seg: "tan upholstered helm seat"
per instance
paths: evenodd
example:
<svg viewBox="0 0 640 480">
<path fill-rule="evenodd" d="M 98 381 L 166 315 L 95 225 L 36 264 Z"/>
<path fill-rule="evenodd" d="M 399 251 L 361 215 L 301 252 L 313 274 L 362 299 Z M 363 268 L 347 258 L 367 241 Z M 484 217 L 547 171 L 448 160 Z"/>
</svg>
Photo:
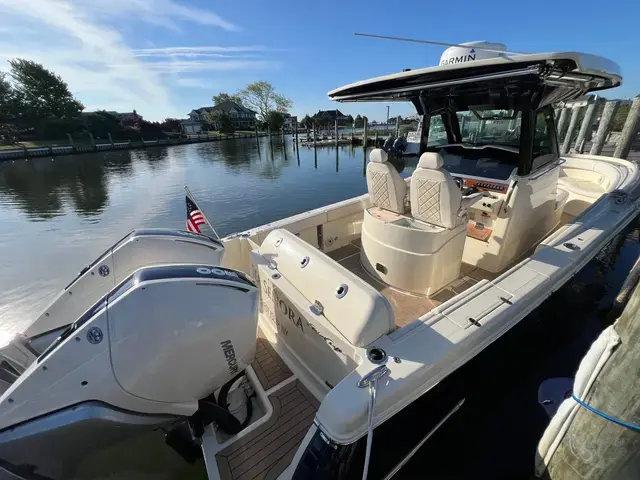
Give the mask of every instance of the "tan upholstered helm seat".
<svg viewBox="0 0 640 480">
<path fill-rule="evenodd" d="M 387 153 L 381 149 L 373 149 L 370 154 L 370 162 L 367 167 L 366 172 L 367 185 L 372 205 L 377 206 L 383 209 L 402 214 L 406 211 L 405 200 L 407 185 L 406 181 L 402 178 L 393 165 L 389 163 Z"/>
</svg>

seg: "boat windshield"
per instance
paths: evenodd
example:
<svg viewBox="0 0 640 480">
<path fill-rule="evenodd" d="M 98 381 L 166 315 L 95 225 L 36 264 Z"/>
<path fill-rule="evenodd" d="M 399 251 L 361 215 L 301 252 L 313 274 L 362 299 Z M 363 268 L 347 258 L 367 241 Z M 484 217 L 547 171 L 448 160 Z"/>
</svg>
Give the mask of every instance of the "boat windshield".
<svg viewBox="0 0 640 480">
<path fill-rule="evenodd" d="M 519 148 L 520 142 L 520 124 L 521 112 L 517 112 L 512 110 L 471 110 L 467 111 L 456 112 L 460 128 L 462 143 L 467 143 L 475 146 L 482 145 L 496 145 Z"/>
<path fill-rule="evenodd" d="M 432 116 L 430 120 L 427 150 L 440 152 L 444 160 L 444 167 L 454 174 L 506 180 L 518 166 L 521 146 L 521 124 L 522 112 L 517 110 L 495 109 L 469 109 L 455 112 L 460 133 L 448 131 L 442 115 Z M 533 171 L 538 169 L 557 158 L 557 144 L 552 134 L 553 124 L 550 110 L 546 109 L 536 112 L 531 155 Z"/>
</svg>

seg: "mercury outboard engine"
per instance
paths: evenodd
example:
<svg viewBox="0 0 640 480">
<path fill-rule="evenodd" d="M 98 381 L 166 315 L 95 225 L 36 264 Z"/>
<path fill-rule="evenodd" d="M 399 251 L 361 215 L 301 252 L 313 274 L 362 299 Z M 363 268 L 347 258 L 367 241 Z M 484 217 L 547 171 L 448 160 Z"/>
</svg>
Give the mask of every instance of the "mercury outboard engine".
<svg viewBox="0 0 640 480">
<path fill-rule="evenodd" d="M 204 235 L 189 232 L 164 229 L 143 229 L 132 231 L 82 270 L 29 326 L 23 333 L 19 334 L 7 346 L 0 348 L 0 394 L 71 324 L 75 321 L 108 292 L 134 272 L 142 267 L 172 263 L 202 263 L 220 266 L 224 252 L 224 247 L 221 241 Z"/>
<path fill-rule="evenodd" d="M 138 269 L 109 290 L 62 332 L 26 369 L 0 398 L 0 468 L 25 478 L 70 478 L 78 461 L 97 449 L 101 449 L 141 430 L 186 424 L 199 425 L 215 422 L 224 430 L 235 433 L 244 426 L 229 413 L 224 402 L 216 402 L 213 392 L 228 389 L 254 358 L 257 334 L 258 287 L 244 273 L 210 264 L 173 264 Z M 107 254 L 103 263 L 117 267 L 116 255 Z"/>
<path fill-rule="evenodd" d="M 402 155 L 406 152 L 408 144 L 406 138 L 402 135 L 396 137 L 391 135 L 384 141 L 383 148 L 387 153 L 391 157 L 398 157 Z"/>
<path fill-rule="evenodd" d="M 383 149 L 389 154 L 393 154 L 393 145 L 396 137 L 392 135 L 390 135 L 390 136 L 386 138 L 383 144 Z"/>
<path fill-rule="evenodd" d="M 407 149 L 408 143 L 406 138 L 404 135 L 400 135 L 400 136 L 396 138 L 393 144 L 393 149 L 395 154 L 397 155 L 401 155 L 405 153 Z"/>
</svg>

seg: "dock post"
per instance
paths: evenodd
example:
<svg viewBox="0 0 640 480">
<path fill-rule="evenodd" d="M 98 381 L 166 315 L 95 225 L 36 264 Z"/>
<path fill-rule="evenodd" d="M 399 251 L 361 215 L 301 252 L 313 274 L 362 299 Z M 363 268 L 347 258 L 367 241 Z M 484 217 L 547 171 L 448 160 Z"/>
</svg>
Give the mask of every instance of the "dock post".
<svg viewBox="0 0 640 480">
<path fill-rule="evenodd" d="M 297 147 L 298 144 L 298 122 L 297 117 L 298 116 L 294 117 L 295 137 L 295 141 Z"/>
<path fill-rule="evenodd" d="M 317 128 L 315 120 L 313 122 L 313 143 L 315 149 L 317 146 Z"/>
<path fill-rule="evenodd" d="M 114 144 L 111 133 L 109 132 L 107 132 L 108 134 L 109 141 L 112 147 L 114 146 Z"/>
<path fill-rule="evenodd" d="M 397 137 L 399 136 L 400 128 L 400 116 L 397 116 L 396 119 L 395 136 Z"/>
<path fill-rule="evenodd" d="M 336 117 L 334 129 L 335 135 L 335 142 L 336 148 L 339 144 L 338 133 L 338 121 Z"/>
<path fill-rule="evenodd" d="M 585 115 L 582 122 L 575 145 L 576 152 L 582 154 L 584 151 L 584 146 L 589 137 L 589 133 L 592 128 L 595 117 L 596 110 L 599 100 L 597 96 L 588 104 Z"/>
<path fill-rule="evenodd" d="M 351 142 L 352 146 L 354 144 L 355 128 L 355 119 L 352 123 L 351 136 Z"/>
<path fill-rule="evenodd" d="M 591 385 L 588 391 L 577 399 L 600 413 L 589 410 L 574 400 L 569 400 L 577 410 L 557 441 L 557 446 L 548 458 L 542 458 L 540 450 L 536 453 L 536 477 L 550 480 L 573 479 L 592 480 L 608 478 L 637 478 L 638 466 L 638 431 L 631 428 L 640 422 L 638 389 L 639 385 L 638 363 L 640 359 L 640 287 L 636 285 L 623 311 L 614 324 L 614 332 L 609 332 L 609 342 L 617 344 L 595 378 L 588 381 Z M 626 422 L 630 426 L 623 426 L 614 422 L 610 418 Z M 609 415 L 609 420 L 602 413 Z"/>
<path fill-rule="evenodd" d="M 626 159 L 629 153 L 636 129 L 637 120 L 640 113 L 640 96 L 636 96 L 633 101 L 622 131 L 622 134 L 613 156 L 617 158 L 622 158 Z"/>
<path fill-rule="evenodd" d="M 575 107 L 572 109 L 572 113 L 568 129 L 561 148 L 561 154 L 565 154 L 569 152 L 570 145 L 573 133 L 577 125 L 579 115 L 582 107 Z"/>
<path fill-rule="evenodd" d="M 368 118 L 365 116 L 363 116 L 363 145 L 365 149 L 366 149 L 368 142 Z"/>
<path fill-rule="evenodd" d="M 569 116 L 570 108 L 562 108 L 559 118 L 557 122 L 557 138 L 559 143 L 564 137 L 564 131 L 566 127 Z"/>
<path fill-rule="evenodd" d="M 619 105 L 619 101 L 610 101 L 605 104 L 601 117 L 597 132 L 592 146 L 589 153 L 592 155 L 600 155 L 601 153 L 608 134 L 614 117 Z"/>
<path fill-rule="evenodd" d="M 97 150 L 97 149 L 94 137 L 91 131 L 88 131 L 91 142 L 91 143 L 93 150 Z"/>
<path fill-rule="evenodd" d="M 76 149 L 74 143 L 72 135 L 69 133 L 67 133 L 67 138 L 68 136 L 70 146 L 71 146 L 73 151 L 75 152 Z"/>
</svg>

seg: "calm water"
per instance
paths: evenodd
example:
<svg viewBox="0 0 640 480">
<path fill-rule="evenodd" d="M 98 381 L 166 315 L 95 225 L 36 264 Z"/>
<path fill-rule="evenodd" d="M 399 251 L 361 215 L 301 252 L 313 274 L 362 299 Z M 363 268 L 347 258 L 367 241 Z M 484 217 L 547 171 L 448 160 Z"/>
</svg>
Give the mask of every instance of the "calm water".
<svg viewBox="0 0 640 480">
<path fill-rule="evenodd" d="M 29 323 L 83 266 L 132 229 L 144 227 L 184 228 L 185 212 L 183 186 L 187 183 L 222 236 L 365 193 L 365 151 L 349 147 L 295 150 L 289 137 L 285 146 L 275 140 L 272 149 L 266 139 L 254 139 L 92 155 L 49 158 L 0 163 L 0 344 Z M 422 478 L 427 464 L 432 478 L 478 478 L 478 472 L 491 472 L 492 478 L 528 478 L 533 464 L 535 447 L 548 421 L 537 401 L 537 389 L 541 381 L 552 376 L 571 376 L 591 343 L 610 321 L 605 316 L 627 273 L 640 253 L 638 224 L 630 225 L 577 275 L 507 336 L 480 366 L 460 371 L 467 386 L 465 407 L 406 466 L 399 478 Z M 166 477 L 177 471 L 175 478 L 185 478 L 184 464 L 164 446 L 162 438 L 146 436 L 92 459 L 97 475 L 85 472 L 82 478 L 97 478 L 112 470 L 135 472 L 130 478 Z M 465 461 L 454 464 L 440 460 L 460 448 L 460 439 L 464 437 Z M 188 478 L 204 478 L 204 467 L 198 462 Z M 403 167 L 402 176 L 410 175 L 416 163 Z M 141 465 L 142 459 L 154 459 L 151 465 Z M 451 401 L 460 398 L 454 388 Z"/>
<path fill-rule="evenodd" d="M 142 150 L 0 162 L 0 345 L 31 322 L 80 269 L 132 229 L 146 227 L 184 228 L 185 210 L 183 186 L 187 184 L 221 236 L 240 231 L 365 193 L 365 154 L 362 148 L 343 147 L 314 149 L 301 146 L 297 151 L 290 136 L 283 146 L 281 138 L 274 137 L 271 147 L 267 138 L 206 143 Z M 402 173 L 408 176 L 414 168 L 406 167 Z"/>
</svg>

